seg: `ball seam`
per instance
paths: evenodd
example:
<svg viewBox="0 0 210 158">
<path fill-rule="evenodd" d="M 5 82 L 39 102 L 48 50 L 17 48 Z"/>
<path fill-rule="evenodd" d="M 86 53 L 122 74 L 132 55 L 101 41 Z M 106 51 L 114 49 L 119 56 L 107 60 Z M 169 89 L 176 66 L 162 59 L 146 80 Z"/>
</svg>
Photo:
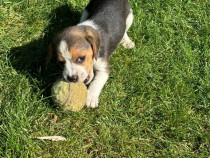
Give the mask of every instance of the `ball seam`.
<svg viewBox="0 0 210 158">
<path fill-rule="evenodd" d="M 70 92 L 70 88 L 71 90 L 70 84 L 68 84 L 68 93 L 66 99 L 61 105 L 65 105 L 67 102 L 69 98 Z"/>
</svg>

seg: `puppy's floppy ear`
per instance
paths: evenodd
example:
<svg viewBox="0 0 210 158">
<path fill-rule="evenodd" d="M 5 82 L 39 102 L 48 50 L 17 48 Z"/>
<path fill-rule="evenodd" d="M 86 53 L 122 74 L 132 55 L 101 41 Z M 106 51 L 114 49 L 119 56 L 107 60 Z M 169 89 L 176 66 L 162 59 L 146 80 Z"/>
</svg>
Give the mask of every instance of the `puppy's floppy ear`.
<svg viewBox="0 0 210 158">
<path fill-rule="evenodd" d="M 97 61 L 97 57 L 100 50 L 101 44 L 101 36 L 100 32 L 96 30 L 91 28 L 92 27 L 87 27 L 87 34 L 86 39 L 91 45 L 93 52 L 93 56 Z"/>
<path fill-rule="evenodd" d="M 52 55 L 54 51 L 54 46 L 51 42 L 51 44 L 49 44 L 48 51 L 46 59 L 46 65 L 50 62 Z"/>
</svg>

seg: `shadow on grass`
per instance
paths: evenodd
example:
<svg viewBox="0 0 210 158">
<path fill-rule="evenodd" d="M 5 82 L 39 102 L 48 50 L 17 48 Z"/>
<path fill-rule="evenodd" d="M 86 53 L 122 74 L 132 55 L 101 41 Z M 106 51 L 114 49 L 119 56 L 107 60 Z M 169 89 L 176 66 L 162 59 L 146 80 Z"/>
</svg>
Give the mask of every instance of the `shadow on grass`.
<svg viewBox="0 0 210 158">
<path fill-rule="evenodd" d="M 10 56 L 10 60 L 12 65 L 17 71 L 18 72 L 36 79 L 42 83 L 39 87 L 41 89 L 45 89 L 43 93 L 46 97 L 50 95 L 50 89 L 53 82 L 60 76 L 61 76 L 61 69 L 59 69 L 59 65 L 57 64 L 55 59 L 52 59 L 50 63 L 46 66 L 45 63 L 47 53 L 49 44 L 52 39 L 54 34 L 58 31 L 66 27 L 74 25 L 78 23 L 81 15 L 79 12 L 74 10 L 72 6 L 64 5 L 52 11 L 49 16 L 50 20 L 51 18 L 49 26 L 46 27 L 44 31 L 45 32 L 45 36 L 36 40 L 33 41 L 23 46 L 17 47 L 12 48 L 9 55 Z"/>
</svg>

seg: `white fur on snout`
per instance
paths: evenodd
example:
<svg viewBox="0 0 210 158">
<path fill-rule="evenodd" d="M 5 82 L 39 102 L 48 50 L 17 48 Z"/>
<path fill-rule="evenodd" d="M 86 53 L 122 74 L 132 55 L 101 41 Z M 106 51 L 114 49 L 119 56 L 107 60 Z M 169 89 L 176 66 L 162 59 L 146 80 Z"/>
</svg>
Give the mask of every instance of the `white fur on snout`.
<svg viewBox="0 0 210 158">
<path fill-rule="evenodd" d="M 67 77 L 70 76 L 70 77 L 74 75 L 78 75 L 78 82 L 82 82 L 87 78 L 88 74 L 86 71 L 85 67 L 78 65 L 74 63 L 70 60 L 66 60 L 66 63 L 63 71 L 63 75 L 66 80 L 67 80 Z"/>
</svg>

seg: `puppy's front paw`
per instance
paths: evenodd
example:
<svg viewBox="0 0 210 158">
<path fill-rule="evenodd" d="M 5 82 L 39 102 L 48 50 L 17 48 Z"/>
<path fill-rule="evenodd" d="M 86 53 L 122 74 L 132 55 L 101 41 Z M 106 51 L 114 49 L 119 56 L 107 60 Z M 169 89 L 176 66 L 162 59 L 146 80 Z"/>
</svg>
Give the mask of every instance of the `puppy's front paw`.
<svg viewBox="0 0 210 158">
<path fill-rule="evenodd" d="M 92 108 L 97 108 L 98 106 L 98 97 L 92 94 L 90 93 L 92 92 L 88 92 L 88 95 L 86 103 L 87 107 Z"/>
</svg>

